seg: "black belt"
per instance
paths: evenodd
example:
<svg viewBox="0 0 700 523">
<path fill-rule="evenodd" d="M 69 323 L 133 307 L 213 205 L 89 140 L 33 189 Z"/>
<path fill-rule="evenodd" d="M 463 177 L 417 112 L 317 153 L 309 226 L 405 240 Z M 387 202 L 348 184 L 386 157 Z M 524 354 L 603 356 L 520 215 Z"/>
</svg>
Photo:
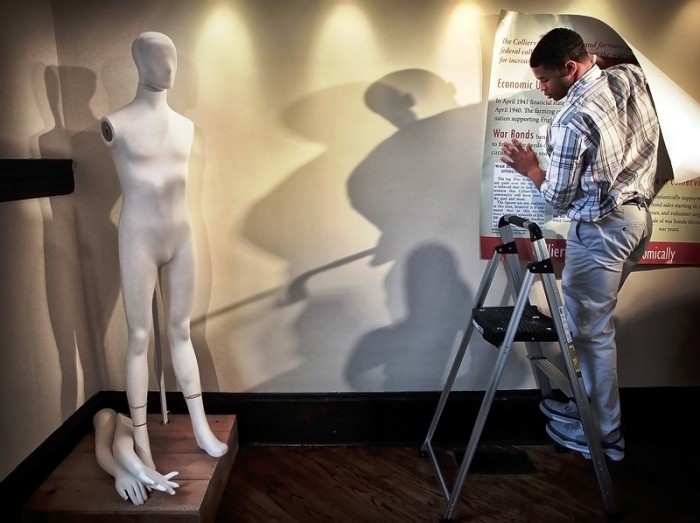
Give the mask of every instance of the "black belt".
<svg viewBox="0 0 700 523">
<path fill-rule="evenodd" d="M 622 205 L 636 205 L 639 207 L 645 207 L 646 209 L 646 203 L 643 197 L 642 196 L 638 196 L 633 198 L 622 203 Z"/>
</svg>

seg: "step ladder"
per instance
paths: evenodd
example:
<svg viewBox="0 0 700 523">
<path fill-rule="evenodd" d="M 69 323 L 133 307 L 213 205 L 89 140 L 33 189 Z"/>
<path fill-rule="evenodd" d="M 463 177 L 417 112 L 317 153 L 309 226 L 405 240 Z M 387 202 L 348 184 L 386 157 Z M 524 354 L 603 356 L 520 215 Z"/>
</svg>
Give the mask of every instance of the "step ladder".
<svg viewBox="0 0 700 523">
<path fill-rule="evenodd" d="M 509 355 L 514 342 L 524 342 L 536 382 L 544 397 L 551 396 L 553 384 L 576 402 L 590 452 L 590 456 L 608 514 L 619 514 L 609 473 L 598 435 L 597 424 L 593 416 L 565 315 L 549 253 L 540 228 L 536 223 L 514 215 L 505 215 L 499 219 L 498 229 L 502 242 L 496 247 L 482 279 L 468 325 L 462 338 L 420 453 L 428 455 L 435 471 L 438 482 L 447 501 L 442 521 L 449 521 L 452 517 Z M 433 438 L 475 328 L 482 335 L 483 339 L 500 349 L 499 353 L 461 464 L 451 489 L 441 469 L 433 442 Z M 485 307 L 487 295 L 497 269 L 502 260 L 505 267 L 514 302 L 513 306 Z M 512 227 L 524 228 L 528 231 L 535 260 L 524 267 L 519 258 Z M 530 294 L 537 275 L 540 277 L 551 316 L 543 313 L 535 306 L 530 304 Z M 561 351 L 566 373 L 547 359 L 542 347 L 545 342 L 557 342 Z"/>
</svg>

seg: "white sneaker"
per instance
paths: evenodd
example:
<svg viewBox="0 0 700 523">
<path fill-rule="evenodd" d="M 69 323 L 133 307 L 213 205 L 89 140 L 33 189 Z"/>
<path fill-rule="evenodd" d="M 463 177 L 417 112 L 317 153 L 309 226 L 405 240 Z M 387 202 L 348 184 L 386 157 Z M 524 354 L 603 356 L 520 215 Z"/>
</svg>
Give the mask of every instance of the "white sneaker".
<svg viewBox="0 0 700 523">
<path fill-rule="evenodd" d="M 564 447 L 582 453 L 586 458 L 590 459 L 590 451 L 580 422 L 575 422 L 565 423 L 557 421 L 549 421 L 546 426 L 546 430 L 548 434 L 555 442 Z M 620 461 L 624 458 L 625 444 L 624 438 L 620 430 L 616 429 L 601 440 L 601 446 L 603 451 L 608 458 L 614 461 Z"/>
<path fill-rule="evenodd" d="M 580 417 L 577 406 L 573 400 L 571 400 L 565 403 L 546 398 L 540 402 L 539 407 L 542 413 L 550 419 L 556 421 L 566 423 L 576 422 L 580 424 Z"/>
</svg>

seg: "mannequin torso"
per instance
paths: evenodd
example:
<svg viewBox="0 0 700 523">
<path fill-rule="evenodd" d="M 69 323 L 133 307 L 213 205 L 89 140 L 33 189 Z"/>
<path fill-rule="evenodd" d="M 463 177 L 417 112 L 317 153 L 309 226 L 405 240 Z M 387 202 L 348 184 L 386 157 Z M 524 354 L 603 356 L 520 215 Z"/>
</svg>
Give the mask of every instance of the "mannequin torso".
<svg viewBox="0 0 700 523">
<path fill-rule="evenodd" d="M 149 246 L 158 250 L 150 254 L 159 266 L 169 262 L 176 250 L 190 233 L 190 225 L 186 197 L 186 188 L 189 158 L 193 139 L 194 127 L 191 121 L 170 109 L 164 99 L 154 106 L 138 98 L 130 104 L 102 119 L 103 138 L 112 149 L 113 158 L 122 189 L 122 208 L 119 226 L 120 247 L 127 242 L 138 243 L 140 247 Z"/>
</svg>

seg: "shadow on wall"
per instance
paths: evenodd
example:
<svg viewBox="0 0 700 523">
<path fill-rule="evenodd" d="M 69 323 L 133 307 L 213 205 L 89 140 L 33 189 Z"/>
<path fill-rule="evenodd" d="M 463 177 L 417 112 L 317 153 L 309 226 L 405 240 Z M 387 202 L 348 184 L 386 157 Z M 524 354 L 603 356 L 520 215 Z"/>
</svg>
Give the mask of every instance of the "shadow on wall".
<svg viewBox="0 0 700 523">
<path fill-rule="evenodd" d="M 367 84 L 343 84 L 311 94 L 295 102 L 283 111 L 282 120 L 286 127 L 306 140 L 323 145 L 323 151 L 301 167 L 291 173 L 253 205 L 244 219 L 242 230 L 243 236 L 256 246 L 286 262 L 290 280 L 304 273 L 367 249 L 370 245 L 351 240 L 355 234 L 353 218 L 357 216 L 348 209 L 345 185 L 349 173 L 385 133 L 372 124 L 372 116 L 362 108 L 362 95 Z M 348 214 L 350 219 L 343 219 Z"/>
<path fill-rule="evenodd" d="M 437 390 L 442 388 L 457 342 L 457 334 L 463 334 L 475 297 L 460 275 L 459 266 L 479 267 L 479 214 L 485 105 L 457 106 L 453 85 L 437 75 L 421 69 L 406 69 L 389 74 L 375 82 L 366 93 L 365 100 L 369 108 L 397 127 L 396 132 L 378 146 L 354 171 L 349 181 L 348 190 L 353 207 L 381 230 L 373 265 L 394 261 L 385 281 L 386 298 L 392 310 L 397 308 L 395 300 L 406 294 L 408 309 L 406 320 L 367 334 L 359 342 L 346 368 L 346 379 L 358 390 L 378 386 L 362 380 L 364 374 L 382 367 L 384 381 L 379 390 Z M 483 389 L 498 352 L 483 340 L 475 339 L 468 350 L 454 388 Z M 516 385 L 530 375 L 527 360 L 511 357 L 508 369 Z M 410 371 L 400 359 L 401 346 L 408 351 L 404 354 L 417 368 Z M 476 285 L 482 274 L 468 274 L 467 279 Z"/>
<path fill-rule="evenodd" d="M 92 114 L 89 104 L 96 91 L 96 74 L 87 68 L 66 66 L 59 69 L 66 133 L 70 141 L 74 164 L 75 190 L 74 197 L 75 219 L 83 287 L 92 347 L 96 358 L 103 387 L 109 387 L 111 383 L 105 340 L 110 318 L 117 304 L 120 283 L 116 224 L 112 221 L 111 213 L 121 194 L 116 174 L 108 150 L 101 141 L 97 118 Z"/>
<path fill-rule="evenodd" d="M 351 207 L 381 232 L 375 247 L 355 250 L 357 254 L 335 258 L 356 261 L 361 255 L 372 255 L 370 266 L 392 263 L 385 281 L 385 301 L 396 322 L 369 333 L 353 332 L 347 325 L 353 321 L 353 302 L 343 303 L 343 295 L 315 295 L 307 290 L 305 307 L 294 326 L 301 363 L 293 370 L 259 385 L 256 390 L 284 390 L 300 380 L 323 386 L 323 376 L 329 376 L 331 387 L 335 379 L 329 369 L 338 366 L 337 345 L 351 343 L 349 361 L 341 371 L 351 387 L 360 390 L 416 390 L 441 388 L 444 372 L 458 331 L 463 328 L 473 298 L 459 271 L 463 263 L 478 263 L 478 208 L 483 138 L 483 107 L 458 105 L 453 85 L 427 70 L 409 69 L 388 74 L 358 94 L 372 113 L 364 112 L 342 129 L 333 124 L 322 129 L 324 144 L 332 142 L 324 155 L 295 173 L 253 207 L 243 230 L 250 241 L 289 262 L 292 290 L 296 281 L 306 283 L 319 267 L 336 271 L 341 265 L 332 261 L 309 267 L 308 262 L 335 250 L 344 233 L 328 217 L 346 210 L 349 198 Z M 375 140 L 348 168 L 349 178 L 328 175 L 339 167 L 347 150 L 344 135 L 362 133 L 361 120 L 375 112 L 396 128 L 392 134 Z M 381 366 L 385 378 L 367 382 L 362 375 Z M 358 101 L 338 100 L 334 107 L 348 108 Z M 303 117 L 294 119 L 298 130 Z"/>
<path fill-rule="evenodd" d="M 352 207 L 381 231 L 373 264 L 377 265 L 400 258 L 414 246 L 422 242 L 439 240 L 450 246 L 462 257 L 466 237 L 478 238 L 478 221 L 470 223 L 468 218 L 479 214 L 468 207 L 470 192 L 479 193 L 483 111 L 479 106 L 459 107 L 454 86 L 434 73 L 419 69 L 406 69 L 388 74 L 368 87 L 364 98 L 368 108 L 395 126 L 396 131 L 378 145 L 354 170 L 348 182 L 347 190 Z"/>
<path fill-rule="evenodd" d="M 352 206 L 381 231 L 372 265 L 394 262 L 385 279 L 385 294 L 390 310 L 402 310 L 401 300 L 405 298 L 406 315 L 403 320 L 364 335 L 359 341 L 348 362 L 344 377 L 355 390 L 436 390 L 442 388 L 444 371 L 449 363 L 457 334 L 462 328 L 474 299 L 459 273 L 459 263 L 472 255 L 464 245 L 477 245 L 478 223 L 468 223 L 469 218 L 478 215 L 467 204 L 470 192 L 479 193 L 481 133 L 476 141 L 469 131 L 481 125 L 481 112 L 476 106 L 460 107 L 455 98 L 456 92 L 453 85 L 432 72 L 419 69 L 408 69 L 389 73 L 367 88 L 364 99 L 368 108 L 396 127 L 395 133 L 379 144 L 353 172 L 348 183 L 348 192 Z"/>
<path fill-rule="evenodd" d="M 345 370 L 345 379 L 356 390 L 399 391 L 406 390 L 406 384 L 410 384 L 412 390 L 440 390 L 444 383 L 443 369 L 447 368 L 451 360 L 457 334 L 463 328 L 467 312 L 471 309 L 473 298 L 466 284 L 460 279 L 455 258 L 449 250 L 438 244 L 428 244 L 419 247 L 409 254 L 405 262 L 403 287 L 405 294 L 407 314 L 403 320 L 370 332 L 361 338 L 350 357 Z"/>
<path fill-rule="evenodd" d="M 47 306 L 56 343 L 61 374 L 61 411 L 64 418 L 72 414 L 80 404 L 76 403 L 86 391 L 99 391 L 107 376 L 103 353 L 95 349 L 103 346 L 98 340 L 104 339 L 104 329 L 100 335 L 94 328 L 97 324 L 86 325 L 85 314 L 102 308 L 94 302 L 98 297 L 90 293 L 92 282 L 81 280 L 81 272 L 85 270 L 84 259 L 80 252 L 82 245 L 79 218 L 84 211 L 85 201 L 89 199 L 83 190 L 84 184 L 78 182 L 83 162 L 75 161 L 76 190 L 72 198 L 51 197 L 47 200 L 51 210 L 44 222 L 44 262 L 45 266 Z M 38 137 L 38 147 L 41 158 L 54 158 L 59 152 L 72 154 L 73 160 L 81 147 L 95 147 L 89 128 L 95 122 L 84 109 L 77 113 L 80 126 L 78 131 L 66 129 L 59 105 L 61 86 L 72 95 L 63 99 L 65 113 L 78 106 L 86 108 L 95 90 L 95 74 L 86 69 L 77 67 L 60 67 L 50 66 L 45 68 L 44 77 L 47 98 L 53 118 L 54 127 Z M 104 224 L 99 215 L 108 215 L 110 207 L 87 216 L 85 220 L 109 232 L 104 238 L 109 238 L 110 226 Z M 78 390 L 80 382 L 77 372 L 79 366 L 83 369 L 84 390 Z M 104 277 L 109 281 L 109 264 L 106 264 Z M 93 274 L 101 270 L 97 267 L 93 267 Z M 77 244 L 69 241 L 77 236 Z M 93 195 L 99 201 L 99 192 Z M 107 325 L 105 316 L 102 325 Z"/>
<path fill-rule="evenodd" d="M 330 370 L 338 367 L 338 346 L 347 347 L 357 335 L 356 318 L 364 315 L 351 282 L 344 281 L 331 291 L 316 294 L 311 290 L 320 278 L 340 278 L 357 263 L 364 263 L 375 251 L 355 229 L 364 222 L 349 208 L 345 187 L 349 174 L 386 131 L 373 124 L 374 117 L 363 108 L 362 99 L 366 84 L 353 83 L 339 85 L 310 94 L 288 106 L 281 115 L 283 123 L 296 135 L 324 146 L 319 154 L 291 173 L 253 205 L 244 219 L 242 233 L 252 244 L 286 262 L 288 278 L 283 287 L 271 290 L 279 295 L 268 314 L 281 317 L 290 314 L 289 310 L 281 311 L 284 306 L 295 306 L 293 332 L 284 336 L 295 340 L 293 351 L 301 360 L 296 368 L 257 385 L 252 391 L 296 391 L 309 385 L 315 390 L 337 390 L 338 374 Z M 269 290 L 252 298 L 262 299 L 271 295 Z M 277 322 L 281 333 L 287 326 Z M 239 303 L 248 305 L 250 299 Z M 233 312 L 233 305 L 226 310 Z"/>
</svg>

